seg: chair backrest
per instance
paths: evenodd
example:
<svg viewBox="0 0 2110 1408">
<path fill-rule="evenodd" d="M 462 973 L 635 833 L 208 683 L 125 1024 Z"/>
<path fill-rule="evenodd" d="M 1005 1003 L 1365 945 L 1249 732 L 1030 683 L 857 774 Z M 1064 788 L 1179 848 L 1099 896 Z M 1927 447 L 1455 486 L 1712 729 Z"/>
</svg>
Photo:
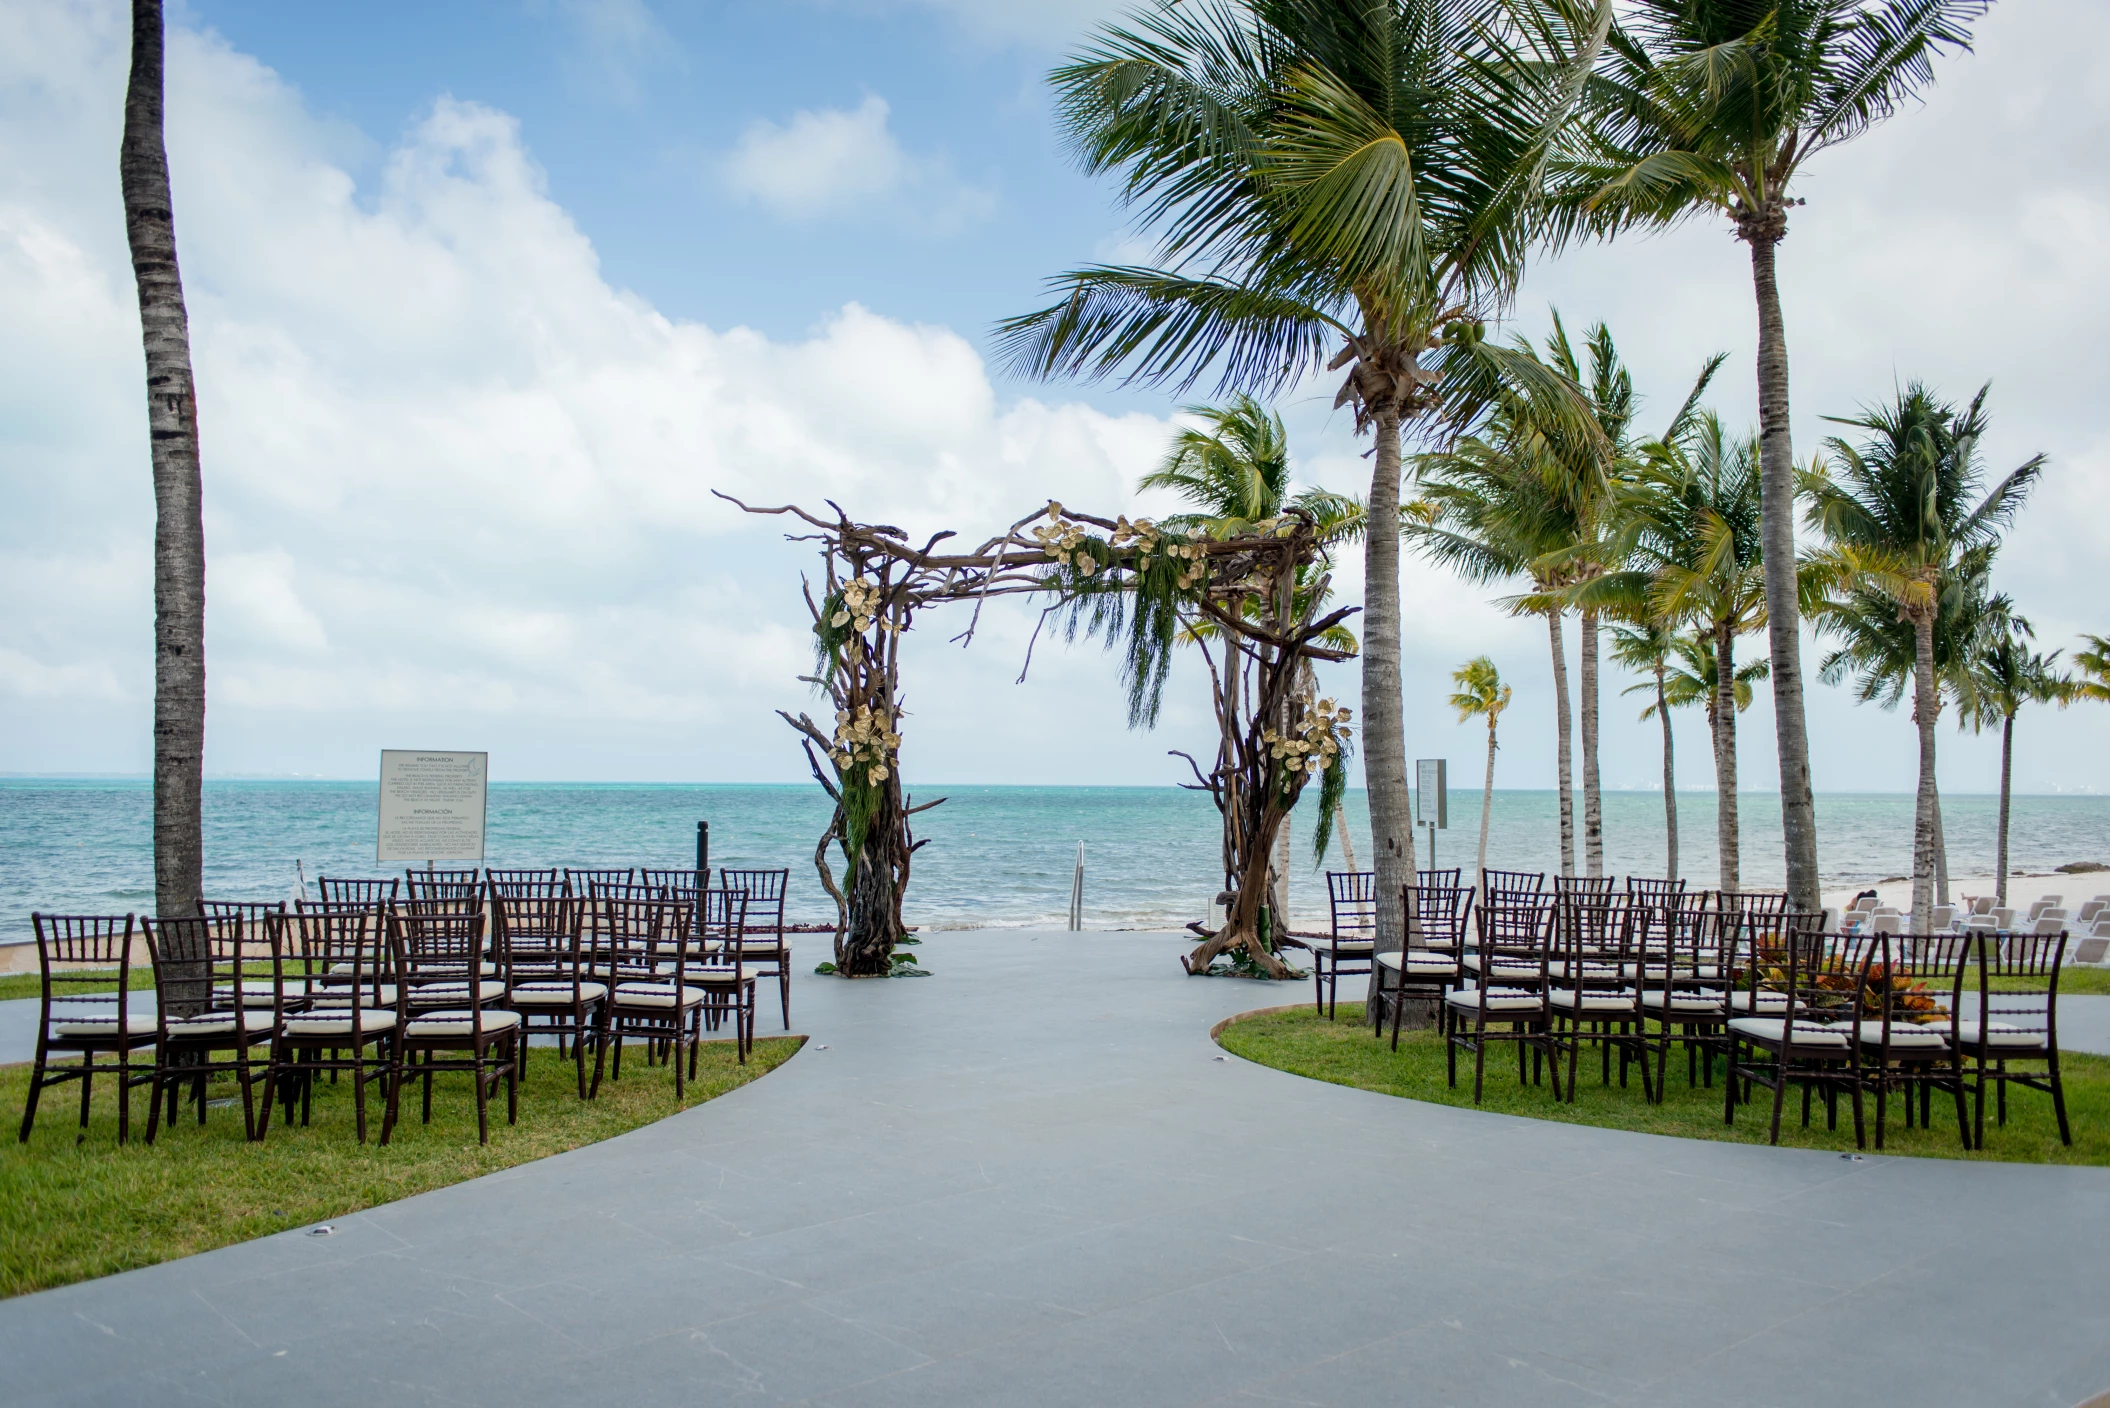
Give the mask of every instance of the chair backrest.
<svg viewBox="0 0 2110 1408">
<path fill-rule="evenodd" d="M 1446 951 L 1461 950 L 1468 935 L 1474 896 L 1473 891 L 1454 883 L 1448 886 L 1424 885 L 1403 887 L 1403 912 L 1415 916 L 1419 933 L 1415 938 L 1422 946 Z M 1420 874 L 1442 874 L 1446 872 L 1420 872 Z M 1454 877 L 1461 872 L 1447 872 Z"/>
<path fill-rule="evenodd" d="M 1603 896 L 1613 894 L 1617 878 L 1608 876 L 1581 876 L 1559 875 L 1554 877 L 1554 892 L 1557 898 L 1572 896 Z"/>
<path fill-rule="evenodd" d="M 1606 889 L 1598 890 L 1571 889 L 1555 892 L 1555 956 L 1567 962 L 1566 975 L 1571 980 L 1618 985 L 1632 952 L 1634 902 L 1628 893 Z"/>
<path fill-rule="evenodd" d="M 459 907 L 471 903 L 482 904 L 483 888 L 477 869 L 464 870 L 425 870 L 410 869 L 406 871 L 405 895 L 412 901 L 449 903 Z"/>
<path fill-rule="evenodd" d="M 1687 882 L 1683 878 L 1672 879 L 1629 876 L 1624 880 L 1626 891 L 1629 895 L 1657 902 L 1686 893 Z"/>
<path fill-rule="evenodd" d="M 1457 889 L 1462 885 L 1463 868 L 1450 868 L 1448 869 L 1419 869 L 1416 873 L 1415 883 L 1418 887 L 1433 890 Z"/>
<path fill-rule="evenodd" d="M 1542 979 L 1553 937 L 1554 900 L 1550 897 L 1518 895 L 1514 892 L 1497 892 L 1493 898 L 1481 901 L 1475 910 L 1478 949 L 1484 961 L 1502 959 L 1537 965 Z"/>
<path fill-rule="evenodd" d="M 772 928 L 780 934 L 783 922 L 789 874 L 789 869 L 720 870 L 720 887 L 729 890 L 744 890 L 747 896 L 746 916 L 743 923 Z"/>
<path fill-rule="evenodd" d="M 635 871 L 634 867 L 616 868 L 574 868 L 566 867 L 563 873 L 575 897 L 593 898 L 602 885 L 627 885 L 635 883 Z"/>
<path fill-rule="evenodd" d="M 1870 926 L 1872 932 L 1878 934 L 1896 934 L 1900 932 L 1902 916 L 1894 912 L 1879 912 L 1873 915 Z"/>
<path fill-rule="evenodd" d="M 1858 1013 L 1859 982 L 1873 956 L 1881 950 L 1883 939 L 1877 936 L 1827 936 L 1822 930 L 1820 913 L 1783 911 L 1779 914 L 1727 914 L 1723 918 L 1734 986 L 1749 995 L 1747 1010 L 1756 1013 L 1782 1010 L 1759 997 L 1762 992 L 1775 1001 L 1784 1001 L 1785 1011 L 1819 1020 Z"/>
<path fill-rule="evenodd" d="M 621 896 L 598 893 L 590 903 L 592 918 L 589 934 L 596 964 L 622 978 L 656 976 L 661 961 L 672 958 L 678 975 L 684 960 L 683 933 L 677 928 L 670 932 L 669 901 L 657 895 Z"/>
<path fill-rule="evenodd" d="M 537 877 L 530 879 L 489 879 L 492 922 L 496 943 L 504 962 L 543 972 L 558 963 L 576 960 L 579 950 L 581 903 L 573 899 L 565 882 L 553 872 L 523 872 Z"/>
<path fill-rule="evenodd" d="M 1353 871 L 1327 873 L 1332 937 L 1366 938 L 1375 933 L 1377 905 L 1375 872 Z"/>
<path fill-rule="evenodd" d="M 393 902 L 397 897 L 401 882 L 396 878 L 348 878 L 319 876 L 316 883 L 320 900 L 326 904 L 372 905 Z"/>
<path fill-rule="evenodd" d="M 386 904 L 316 903 L 302 902 L 296 907 L 295 936 L 298 964 L 312 991 L 330 992 L 363 1006 L 385 1006 L 380 989 L 390 978 L 391 969 Z"/>
<path fill-rule="evenodd" d="M 724 887 L 697 892 L 691 900 L 697 934 L 705 943 L 719 946 L 713 964 L 740 968 L 745 948 L 742 943 L 752 903 L 752 896 L 743 889 Z"/>
<path fill-rule="evenodd" d="M 459 992 L 459 1000 L 451 996 L 439 1006 L 477 1005 L 469 1000 L 469 989 L 459 986 L 483 979 L 485 915 L 481 908 L 465 909 L 450 900 L 410 900 L 389 910 L 389 930 L 400 1003 L 409 1006 L 419 1005 L 418 989 L 444 983 L 450 993 Z"/>
<path fill-rule="evenodd" d="M 1935 905 L 1931 911 L 1930 928 L 1937 931 L 1951 928 L 1955 922 L 1957 908 L 1952 904 L 1947 905 Z"/>
<path fill-rule="evenodd" d="M 130 958 L 135 928 L 135 915 L 107 916 L 49 915 L 34 911 L 31 916 L 38 952 L 41 980 L 41 1017 L 45 1024 L 68 1017 L 115 1017 L 120 1040 L 132 1030 L 127 1000 L 132 986 Z M 120 987 L 116 993 L 86 991 L 110 982 L 112 968 Z"/>
<path fill-rule="evenodd" d="M 1989 916 L 1993 911 L 1997 896 L 1981 896 L 1970 899 L 1970 913 L 1974 916 Z"/>
<path fill-rule="evenodd" d="M 700 872 L 693 868 L 641 868 L 638 873 L 642 885 L 666 892 L 677 890 L 687 890 L 692 891 L 708 887 L 710 872 L 707 868 Z"/>
<path fill-rule="evenodd" d="M 2091 923 L 2106 906 L 2106 900 L 2102 897 L 2096 897 L 2083 903 L 2075 917 L 2076 922 L 2083 924 Z"/>
<path fill-rule="evenodd" d="M 1543 872 L 1528 872 L 1485 869 L 1481 871 L 1480 893 L 1482 908 L 1501 897 L 1536 897 L 1544 891 L 1546 876 Z"/>
<path fill-rule="evenodd" d="M 286 914 L 286 902 L 282 900 L 241 901 L 200 899 L 198 903 L 199 916 L 214 920 L 240 918 L 252 926 L 262 925 L 269 916 Z"/>
<path fill-rule="evenodd" d="M 2067 927 L 2067 920 L 2061 911 L 2053 910 L 2039 916 L 2031 927 L 2034 934 L 2039 936 L 2063 933 Z"/>
<path fill-rule="evenodd" d="M 153 968 L 157 1003 L 157 1026 L 164 1037 L 182 1031 L 179 1023 L 172 1029 L 171 1018 L 224 1017 L 233 1022 L 237 1035 L 273 1033 L 283 1008 L 283 976 L 279 962 L 280 917 L 272 915 L 254 926 L 238 913 L 231 918 L 210 918 L 203 915 L 141 919 L 141 926 Z"/>
<path fill-rule="evenodd" d="M 1719 906 L 1745 916 L 1770 916 L 1787 912 L 1790 896 L 1785 892 L 1755 891 L 1722 892 L 1718 897 Z"/>
<path fill-rule="evenodd" d="M 2056 1051 L 2057 993 L 2069 937 L 2062 931 L 2051 934 L 1972 935 L 1971 974 L 1967 976 L 1958 1020 L 1975 1024 L 1990 1037 L 1988 1054 L 1997 1057 L 2006 1051 L 2039 1057 Z"/>
</svg>

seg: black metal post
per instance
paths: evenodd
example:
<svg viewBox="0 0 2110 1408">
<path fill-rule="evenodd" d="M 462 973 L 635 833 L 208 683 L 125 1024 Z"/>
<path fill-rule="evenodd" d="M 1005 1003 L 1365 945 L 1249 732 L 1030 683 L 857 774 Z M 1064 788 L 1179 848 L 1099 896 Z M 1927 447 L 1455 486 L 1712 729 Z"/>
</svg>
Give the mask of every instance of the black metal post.
<svg viewBox="0 0 2110 1408">
<path fill-rule="evenodd" d="M 709 887 L 709 823 L 705 820 L 699 820 L 697 824 L 696 855 L 696 866 L 699 888 Z"/>
</svg>

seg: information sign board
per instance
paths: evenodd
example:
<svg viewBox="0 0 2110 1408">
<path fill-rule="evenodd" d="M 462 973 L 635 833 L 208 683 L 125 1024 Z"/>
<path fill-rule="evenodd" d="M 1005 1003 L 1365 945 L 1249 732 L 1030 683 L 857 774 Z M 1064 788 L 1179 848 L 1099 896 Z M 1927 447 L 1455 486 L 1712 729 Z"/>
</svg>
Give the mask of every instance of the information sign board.
<svg viewBox="0 0 2110 1408">
<path fill-rule="evenodd" d="M 1447 759 L 1421 759 L 1416 762 L 1415 819 L 1417 823 L 1439 829 L 1447 829 Z"/>
<path fill-rule="evenodd" d="M 481 863 L 484 855 L 488 761 L 487 752 L 411 750 L 382 750 L 380 768 L 377 858 L 382 862 L 444 861 Z"/>
</svg>

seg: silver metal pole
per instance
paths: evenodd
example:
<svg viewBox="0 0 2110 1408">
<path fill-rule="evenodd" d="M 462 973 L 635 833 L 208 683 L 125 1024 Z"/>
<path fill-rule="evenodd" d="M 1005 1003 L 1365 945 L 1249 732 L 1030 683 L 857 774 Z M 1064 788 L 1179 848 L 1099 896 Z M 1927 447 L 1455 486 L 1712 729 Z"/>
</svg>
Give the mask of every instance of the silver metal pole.
<svg viewBox="0 0 2110 1408">
<path fill-rule="evenodd" d="M 1075 932 L 1081 930 L 1083 900 L 1085 843 L 1079 842 L 1073 874 L 1069 911 L 1068 930 Z"/>
</svg>

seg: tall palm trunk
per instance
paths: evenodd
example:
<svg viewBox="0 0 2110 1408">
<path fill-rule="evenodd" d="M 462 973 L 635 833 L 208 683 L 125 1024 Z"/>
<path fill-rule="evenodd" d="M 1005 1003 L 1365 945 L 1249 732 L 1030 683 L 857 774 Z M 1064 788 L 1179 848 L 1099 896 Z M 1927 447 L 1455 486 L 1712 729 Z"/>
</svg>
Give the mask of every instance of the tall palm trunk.
<svg viewBox="0 0 2110 1408">
<path fill-rule="evenodd" d="M 202 889 L 202 768 L 205 718 L 204 601 L 205 556 L 202 517 L 202 477 L 186 311 L 177 259 L 164 131 L 164 30 L 161 0 L 132 0 L 132 54 L 120 156 L 122 195 L 142 328 L 156 520 L 154 556 L 155 629 L 154 824 L 155 905 L 162 915 L 194 914 Z"/>
<path fill-rule="evenodd" d="M 1574 805 L 1572 778 L 1571 709 L 1560 612 L 1548 612 L 1547 617 L 1549 628 L 1556 707 L 1559 832 L 1561 873 L 1566 876 L 1574 875 Z"/>
<path fill-rule="evenodd" d="M 1727 894 L 1740 891 L 1740 844 L 1736 734 L 1734 635 L 1728 623 L 1718 623 L 1714 628 L 1717 675 L 1713 723 L 1717 786 L 1717 825 L 1720 866 L 1719 888 Z"/>
<path fill-rule="evenodd" d="M 1586 875 L 1594 877 L 1603 875 L 1603 826 L 1598 751 L 1599 725 L 1598 617 L 1594 610 L 1580 612 L 1580 705 L 1583 784 L 1583 837 Z"/>
<path fill-rule="evenodd" d="M 1665 681 L 1666 672 L 1664 662 L 1659 657 L 1655 663 L 1656 709 L 1663 732 L 1663 787 L 1665 800 L 1667 843 L 1666 879 L 1675 881 L 1679 874 L 1678 839 L 1678 815 L 1675 791 L 1674 742 Z"/>
<path fill-rule="evenodd" d="M 1761 537 L 1788 890 L 1794 909 L 1811 912 L 1820 907 L 1817 843 L 1799 643 L 1799 618 L 1794 541 L 1794 470 L 1790 423 L 1789 371 L 1785 333 L 1776 277 L 1776 247 L 1785 230 L 1785 209 L 1774 207 L 1751 222 L 1740 222 L 1740 233 L 1749 242 L 1758 316 L 1758 391 L 1761 438 Z"/>
<path fill-rule="evenodd" d="M 1406 766 L 1401 677 L 1398 514 L 1401 485 L 1400 427 L 1397 403 L 1382 399 L 1373 407 L 1375 463 L 1366 520 L 1377 527 L 1365 534 L 1365 603 L 1362 665 L 1363 752 L 1369 806 L 1377 902 L 1375 951 L 1397 951 L 1406 944 L 1406 917 L 1402 904 L 1403 887 L 1412 881 L 1416 869 Z M 1377 984 L 1379 965 L 1373 963 L 1367 1012 L 1372 1023 L 1378 1020 Z"/>
<path fill-rule="evenodd" d="M 2015 711 L 2010 709 L 2003 717 L 2000 789 L 1996 851 L 1996 906 L 2006 907 L 2009 866 L 2009 830 L 2012 748 Z"/>
<path fill-rule="evenodd" d="M 1938 708 L 1933 661 L 1933 618 L 1931 610 L 1917 614 L 1913 622 L 1915 638 L 1915 719 L 1918 730 L 1920 751 L 1914 834 L 1912 877 L 1913 932 L 1923 934 L 1929 932 L 1933 895 L 1935 800 L 1936 727 Z"/>
<path fill-rule="evenodd" d="M 1497 754 L 1497 734 L 1496 713 L 1491 709 L 1489 715 L 1489 735 L 1483 794 L 1483 808 L 1479 831 L 1473 885 L 1477 888 L 1486 869 L 1487 847 L 1491 815 L 1492 792 Z"/>
<path fill-rule="evenodd" d="M 1933 801 L 1933 825 L 1935 849 L 1935 902 L 1937 906 L 1950 904 L 1950 881 L 1945 830 L 1937 781 Z"/>
</svg>

